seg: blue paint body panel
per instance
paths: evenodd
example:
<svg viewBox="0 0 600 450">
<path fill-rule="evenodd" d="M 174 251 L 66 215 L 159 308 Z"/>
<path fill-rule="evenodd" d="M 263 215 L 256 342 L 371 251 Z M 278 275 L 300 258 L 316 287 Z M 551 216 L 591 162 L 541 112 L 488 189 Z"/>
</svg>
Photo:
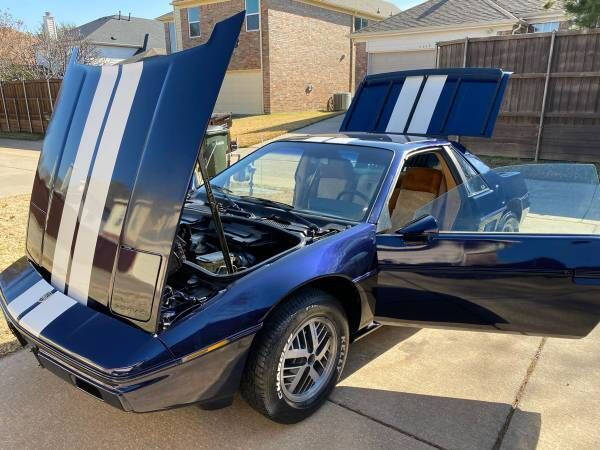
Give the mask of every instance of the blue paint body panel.
<svg viewBox="0 0 600 450">
<path fill-rule="evenodd" d="M 417 70 L 371 75 L 367 76 L 358 89 L 339 131 L 344 132 L 393 133 L 402 134 L 410 133 L 434 136 L 447 136 L 451 135 L 485 137 L 491 137 L 510 74 L 497 69 L 468 68 L 470 69 L 437 69 Z M 418 133 L 410 130 L 415 121 L 415 112 L 420 104 L 435 105 L 430 119 Z M 401 94 L 408 78 L 419 79 L 420 88 L 416 96 L 405 100 Z M 428 98 L 427 82 L 445 76 L 442 90 L 433 94 L 436 98 Z M 404 109 L 408 116 L 408 120 L 397 122 L 393 110 Z"/>
</svg>

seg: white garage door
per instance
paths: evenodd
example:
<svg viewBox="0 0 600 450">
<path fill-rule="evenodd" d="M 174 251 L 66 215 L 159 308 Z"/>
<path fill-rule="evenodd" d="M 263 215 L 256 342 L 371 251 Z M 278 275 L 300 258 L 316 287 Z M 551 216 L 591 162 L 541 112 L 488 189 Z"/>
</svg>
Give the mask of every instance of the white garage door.
<svg viewBox="0 0 600 450">
<path fill-rule="evenodd" d="M 262 72 L 259 70 L 253 71 L 227 71 L 215 108 L 215 112 L 230 112 L 238 114 L 263 114 L 262 87 Z"/>
<path fill-rule="evenodd" d="M 427 50 L 425 51 L 388 52 L 386 53 L 373 53 L 369 54 L 368 74 L 372 74 L 405 70 L 431 68 L 435 68 L 435 50 Z"/>
</svg>

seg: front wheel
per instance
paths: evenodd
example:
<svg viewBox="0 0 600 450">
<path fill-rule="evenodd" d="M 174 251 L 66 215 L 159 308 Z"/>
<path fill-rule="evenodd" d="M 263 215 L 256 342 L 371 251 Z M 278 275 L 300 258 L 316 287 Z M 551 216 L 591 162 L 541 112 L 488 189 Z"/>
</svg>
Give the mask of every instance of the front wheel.
<svg viewBox="0 0 600 450">
<path fill-rule="evenodd" d="M 275 310 L 272 316 L 266 322 L 251 350 L 241 386 L 241 393 L 251 406 L 272 420 L 282 423 L 296 423 L 309 416 L 320 407 L 335 386 L 343 370 L 346 359 L 349 335 L 347 320 L 344 310 L 337 300 L 325 292 L 311 289 L 302 292 L 289 299 Z"/>
</svg>

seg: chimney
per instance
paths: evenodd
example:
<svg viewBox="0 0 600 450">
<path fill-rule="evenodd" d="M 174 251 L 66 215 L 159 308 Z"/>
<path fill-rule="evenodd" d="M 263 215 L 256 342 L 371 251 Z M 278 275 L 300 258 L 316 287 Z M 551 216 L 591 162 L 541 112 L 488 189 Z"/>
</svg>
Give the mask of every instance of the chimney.
<svg viewBox="0 0 600 450">
<path fill-rule="evenodd" d="M 56 39 L 57 35 L 56 27 L 54 18 L 51 14 L 51 13 L 47 11 L 44 15 L 43 18 L 43 29 L 45 34 L 51 38 Z"/>
</svg>

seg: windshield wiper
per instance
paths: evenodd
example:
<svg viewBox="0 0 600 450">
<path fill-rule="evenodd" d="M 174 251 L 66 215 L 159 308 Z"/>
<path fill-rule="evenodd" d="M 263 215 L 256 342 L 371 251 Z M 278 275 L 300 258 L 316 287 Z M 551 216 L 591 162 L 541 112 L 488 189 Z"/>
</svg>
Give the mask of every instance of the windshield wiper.
<svg viewBox="0 0 600 450">
<path fill-rule="evenodd" d="M 266 206 L 284 211 L 299 222 L 303 224 L 309 228 L 314 234 L 320 234 L 323 230 L 319 226 L 293 211 L 294 209 L 293 207 L 285 203 L 279 202 L 272 200 L 260 198 L 249 196 L 240 196 L 241 199 L 252 202 L 261 204 Z"/>
<path fill-rule="evenodd" d="M 235 210 L 242 212 L 247 213 L 244 209 L 240 207 L 238 203 L 233 200 L 228 194 L 230 194 L 233 192 L 229 189 L 221 186 L 211 184 L 211 186 L 212 190 L 219 193 L 222 197 L 226 199 L 230 206 Z"/>
</svg>

